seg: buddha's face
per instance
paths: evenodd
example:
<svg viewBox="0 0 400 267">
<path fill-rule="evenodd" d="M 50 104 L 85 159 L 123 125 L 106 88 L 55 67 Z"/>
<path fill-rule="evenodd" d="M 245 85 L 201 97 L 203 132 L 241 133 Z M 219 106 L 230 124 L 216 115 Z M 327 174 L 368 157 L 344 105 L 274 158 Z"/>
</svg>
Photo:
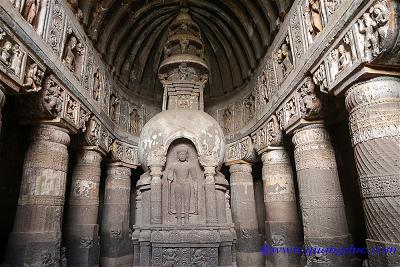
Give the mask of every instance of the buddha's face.
<svg viewBox="0 0 400 267">
<path fill-rule="evenodd" d="M 187 157 L 187 151 L 178 151 L 177 153 L 178 159 L 182 162 L 186 161 Z"/>
</svg>

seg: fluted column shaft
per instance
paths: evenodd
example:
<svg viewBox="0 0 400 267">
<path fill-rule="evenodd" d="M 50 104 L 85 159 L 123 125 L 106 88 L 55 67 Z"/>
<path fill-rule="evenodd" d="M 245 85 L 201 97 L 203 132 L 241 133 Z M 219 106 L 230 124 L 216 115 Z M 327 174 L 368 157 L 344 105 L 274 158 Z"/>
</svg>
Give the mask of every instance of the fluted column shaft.
<svg viewBox="0 0 400 267">
<path fill-rule="evenodd" d="M 237 264 L 239 267 L 244 266 L 264 266 L 264 262 L 262 254 L 260 252 L 263 243 L 262 238 L 259 232 L 256 211 L 256 207 L 254 191 L 254 187 L 252 173 L 252 164 L 242 163 L 240 164 L 234 164 L 230 166 L 230 175 L 231 197 L 233 220 L 237 235 L 237 242 L 236 246 L 237 256 Z"/>
<path fill-rule="evenodd" d="M 12 266 L 53 266 L 59 264 L 60 256 L 61 233 L 62 217 L 65 197 L 66 177 L 68 166 L 68 156 L 67 145 L 69 144 L 70 138 L 66 130 L 62 128 L 54 126 L 42 124 L 33 129 L 32 142 L 25 156 L 19 200 L 13 230 L 9 238 L 5 262 Z"/>
<path fill-rule="evenodd" d="M 129 235 L 130 199 L 130 194 L 131 184 L 130 178 L 131 172 L 130 168 L 122 166 L 117 163 L 113 163 L 108 166 L 106 181 L 101 232 L 101 256 L 100 260 L 101 266 L 107 267 L 116 266 L 132 266 L 133 262 L 133 245 Z"/>
<path fill-rule="evenodd" d="M 76 164 L 73 171 L 68 213 L 67 217 L 65 238 L 67 250 L 68 264 L 72 266 L 99 266 L 99 243 L 98 230 L 99 226 L 97 221 L 99 204 L 99 186 L 101 170 L 100 164 L 102 159 L 102 154 L 98 151 L 96 147 L 88 146 L 82 148 L 78 154 Z"/>
<path fill-rule="evenodd" d="M 300 199 L 303 220 L 304 234 L 304 242 L 306 247 L 339 247 L 351 244 L 351 236 L 349 233 L 346 218 L 343 198 L 340 186 L 334 150 L 331 144 L 329 135 L 323 124 L 316 124 L 309 126 L 303 127 L 294 134 L 293 138 L 293 142 L 295 146 L 295 158 Z M 322 255 L 314 254 L 306 257 L 308 266 L 347 266 L 349 259 L 348 257 L 338 256 L 332 254 Z"/>
<path fill-rule="evenodd" d="M 266 211 L 266 238 L 267 244 L 273 247 L 301 247 L 302 243 L 302 239 L 301 226 L 298 215 L 296 201 L 293 172 L 289 157 L 284 147 L 276 147 L 270 149 L 262 154 L 262 158 L 263 166 L 262 170 L 264 189 L 264 200 Z M 295 253 L 279 253 L 267 255 L 267 266 L 300 266 L 300 255 Z"/>
<path fill-rule="evenodd" d="M 356 84 L 346 93 L 346 107 L 350 114 L 349 124 L 357 171 L 359 176 L 363 206 L 368 238 L 367 243 L 368 248 L 381 247 L 396 247 L 400 252 L 400 78 L 382 77 Z M 400 266 L 400 257 L 398 253 L 394 255 L 369 255 L 371 266 Z"/>
</svg>

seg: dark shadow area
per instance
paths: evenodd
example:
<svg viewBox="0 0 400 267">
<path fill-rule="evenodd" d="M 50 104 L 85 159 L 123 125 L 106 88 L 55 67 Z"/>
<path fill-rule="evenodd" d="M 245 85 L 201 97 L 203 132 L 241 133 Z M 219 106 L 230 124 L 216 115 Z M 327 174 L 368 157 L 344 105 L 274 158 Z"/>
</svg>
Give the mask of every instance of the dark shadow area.
<svg viewBox="0 0 400 267">
<path fill-rule="evenodd" d="M 22 176 L 22 168 L 25 154 L 28 148 L 30 141 L 30 127 L 28 126 L 20 125 L 16 113 L 16 97 L 7 95 L 6 104 L 2 112 L 3 116 L 2 120 L 3 124 L 0 139 L 0 207 L 2 214 L 0 217 L 0 262 L 2 262 L 6 248 L 8 237 L 12 230 L 17 206 L 20 187 Z"/>
</svg>

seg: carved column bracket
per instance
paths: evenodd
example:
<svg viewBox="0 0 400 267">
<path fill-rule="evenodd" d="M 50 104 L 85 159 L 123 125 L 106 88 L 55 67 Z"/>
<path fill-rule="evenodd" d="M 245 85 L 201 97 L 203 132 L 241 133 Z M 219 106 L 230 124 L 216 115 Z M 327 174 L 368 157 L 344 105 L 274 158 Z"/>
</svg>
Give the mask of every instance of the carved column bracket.
<svg viewBox="0 0 400 267">
<path fill-rule="evenodd" d="M 55 76 L 51 75 L 46 78 L 43 84 L 43 88 L 39 91 L 32 92 L 20 96 L 19 103 L 20 108 L 19 111 L 23 122 L 29 124 L 39 121 L 46 121 L 47 124 L 51 124 L 69 129 L 70 133 L 77 133 L 79 129 L 85 130 L 86 124 L 90 115 L 89 109 L 84 106 L 71 94 L 61 84 Z"/>
<path fill-rule="evenodd" d="M 139 165 L 138 160 L 138 154 L 137 147 L 120 141 L 116 140 L 112 143 L 111 148 L 111 161 L 116 162 L 123 165 L 127 167 L 134 168 Z"/>
</svg>

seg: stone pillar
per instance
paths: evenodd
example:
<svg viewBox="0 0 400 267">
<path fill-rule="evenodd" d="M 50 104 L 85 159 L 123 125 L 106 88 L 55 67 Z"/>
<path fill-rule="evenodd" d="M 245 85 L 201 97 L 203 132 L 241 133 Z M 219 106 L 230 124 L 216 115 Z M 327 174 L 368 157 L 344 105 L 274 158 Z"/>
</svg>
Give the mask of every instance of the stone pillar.
<svg viewBox="0 0 400 267">
<path fill-rule="evenodd" d="M 380 77 L 356 84 L 346 92 L 346 107 L 350 114 L 349 121 L 350 130 L 357 170 L 360 181 L 363 206 L 368 238 L 366 241 L 369 248 L 381 248 L 396 247 L 398 252 L 394 255 L 369 255 L 371 266 L 400 266 L 400 260 L 400 216 L 400 97 L 400 79 L 391 77 Z"/>
<path fill-rule="evenodd" d="M 60 258 L 61 230 L 62 218 L 65 196 L 66 178 L 68 166 L 68 155 L 67 146 L 70 140 L 69 134 L 65 129 L 55 126 L 41 124 L 33 129 L 32 142 L 26 154 L 24 163 L 20 193 L 16 215 L 13 230 L 9 238 L 5 261 L 6 265 L 17 266 L 55 266 L 59 264 Z"/>
<path fill-rule="evenodd" d="M 0 84 L 0 132 L 1 134 L 2 124 L 2 110 L 5 104 L 5 95 L 2 90 L 3 87 Z"/>
<path fill-rule="evenodd" d="M 270 147 L 267 151 L 262 154 L 262 158 L 263 165 L 262 172 L 264 188 L 264 200 L 266 212 L 266 220 L 265 224 L 266 234 L 266 243 L 270 246 L 275 248 L 282 247 L 302 247 L 302 241 L 301 225 L 299 219 L 297 209 L 292 168 L 289 157 L 284 147 Z M 300 266 L 300 254 L 294 253 L 275 253 L 267 256 L 267 266 Z"/>
<path fill-rule="evenodd" d="M 75 167 L 73 172 L 66 226 L 65 241 L 66 241 L 68 264 L 72 266 L 99 266 L 99 244 L 98 229 L 99 227 L 97 221 L 98 217 L 99 197 L 99 186 L 101 170 L 100 164 L 103 156 L 96 146 L 87 146 L 82 148 L 78 155 Z"/>
<path fill-rule="evenodd" d="M 206 211 L 206 223 L 209 224 L 213 224 L 218 222 L 217 216 L 216 201 L 216 196 L 215 181 L 214 177 L 216 172 L 215 171 L 215 167 L 205 167 L 205 189 Z"/>
<path fill-rule="evenodd" d="M 238 266 L 264 266 L 263 256 L 260 252 L 263 242 L 258 229 L 258 223 L 256 213 L 254 190 L 251 164 L 250 164 L 244 162 L 230 165 L 230 173 L 231 197 L 233 220 L 237 234 L 236 253 Z"/>
<path fill-rule="evenodd" d="M 118 266 L 132 266 L 133 262 L 133 245 L 129 235 L 130 199 L 130 178 L 131 172 L 130 168 L 122 166 L 121 163 L 111 163 L 108 167 L 106 180 L 103 213 L 101 232 L 101 253 L 100 264 L 105 267 Z"/>
<path fill-rule="evenodd" d="M 314 124 L 298 129 L 293 136 L 293 142 L 295 146 L 295 157 L 301 207 L 303 220 L 304 234 L 304 242 L 306 247 L 337 247 L 348 246 L 351 242 L 351 236 L 348 231 L 343 198 L 341 191 L 338 174 L 334 150 L 330 142 L 329 135 L 323 124 Z M 307 264 L 311 266 L 348 266 L 349 262 L 349 258 L 332 254 L 323 255 L 317 254 L 307 256 Z"/>
<path fill-rule="evenodd" d="M 150 200 L 151 210 L 151 224 L 161 224 L 162 222 L 162 191 L 161 193 L 162 186 L 161 181 L 162 171 L 162 167 L 160 166 L 150 166 L 151 184 Z"/>
</svg>

